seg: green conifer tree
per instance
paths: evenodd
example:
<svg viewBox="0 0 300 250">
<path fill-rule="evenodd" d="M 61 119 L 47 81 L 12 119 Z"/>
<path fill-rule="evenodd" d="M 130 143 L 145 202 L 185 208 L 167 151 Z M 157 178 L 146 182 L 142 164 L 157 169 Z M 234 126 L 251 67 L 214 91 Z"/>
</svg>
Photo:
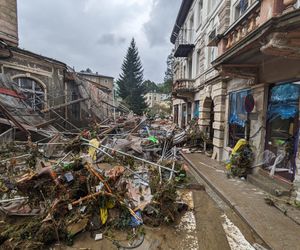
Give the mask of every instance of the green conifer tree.
<svg viewBox="0 0 300 250">
<path fill-rule="evenodd" d="M 117 81 L 118 87 L 118 94 L 129 107 L 135 114 L 142 115 L 147 106 L 144 99 L 145 90 L 145 86 L 143 84 L 143 69 L 136 44 L 133 38 L 128 49 L 121 68 L 122 72 L 119 76 Z"/>
</svg>

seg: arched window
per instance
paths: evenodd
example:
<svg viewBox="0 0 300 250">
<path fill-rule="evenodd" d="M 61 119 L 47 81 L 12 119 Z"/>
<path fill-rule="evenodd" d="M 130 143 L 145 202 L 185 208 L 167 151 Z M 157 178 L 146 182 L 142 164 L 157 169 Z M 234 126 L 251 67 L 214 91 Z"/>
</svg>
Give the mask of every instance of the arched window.
<svg viewBox="0 0 300 250">
<path fill-rule="evenodd" d="M 34 110 L 42 110 L 44 106 L 45 94 L 44 88 L 36 81 L 31 78 L 23 77 L 21 77 L 16 79 L 16 81 L 18 85 L 21 89 L 26 98 L 26 103 Z"/>
</svg>

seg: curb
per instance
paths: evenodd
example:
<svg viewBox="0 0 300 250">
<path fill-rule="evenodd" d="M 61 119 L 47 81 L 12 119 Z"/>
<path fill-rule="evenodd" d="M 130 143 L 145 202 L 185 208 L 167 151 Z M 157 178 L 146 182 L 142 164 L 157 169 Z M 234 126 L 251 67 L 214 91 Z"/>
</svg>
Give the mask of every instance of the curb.
<svg viewBox="0 0 300 250">
<path fill-rule="evenodd" d="M 205 182 L 227 205 L 232 209 L 250 228 L 264 243 L 269 249 L 273 249 L 272 248 L 263 238 L 256 230 L 252 225 L 250 221 L 244 216 L 242 211 L 240 210 L 238 205 L 237 205 L 226 196 L 222 191 L 215 187 L 211 181 L 196 167 L 194 163 L 187 158 L 181 151 L 180 154 L 184 159 L 193 169 Z"/>
</svg>

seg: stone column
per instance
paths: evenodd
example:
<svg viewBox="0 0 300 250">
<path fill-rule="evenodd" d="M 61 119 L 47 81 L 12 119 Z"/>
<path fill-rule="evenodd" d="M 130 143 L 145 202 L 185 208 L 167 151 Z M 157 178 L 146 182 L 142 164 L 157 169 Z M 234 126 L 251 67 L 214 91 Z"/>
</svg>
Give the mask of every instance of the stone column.
<svg viewBox="0 0 300 250">
<path fill-rule="evenodd" d="M 225 117 L 226 109 L 226 96 L 227 92 L 226 85 L 220 78 L 220 81 L 213 85 L 212 88 L 212 98 L 214 102 L 214 117 L 213 128 L 214 130 L 213 143 L 214 146 L 212 158 L 217 160 L 219 161 L 223 160 L 224 141 L 225 135 L 224 130 L 225 132 L 225 125 L 226 115 Z"/>
<path fill-rule="evenodd" d="M 268 86 L 263 84 L 259 84 L 261 85 L 255 86 L 251 89 L 251 92 L 254 98 L 255 104 L 254 110 L 253 110 L 249 116 L 250 120 L 250 143 L 254 148 L 255 153 L 256 155 L 254 165 L 261 163 L 261 157 L 257 156 L 261 156 L 265 149 L 265 135 L 266 137 L 265 128 L 265 123 L 267 114 L 268 98 Z"/>
</svg>

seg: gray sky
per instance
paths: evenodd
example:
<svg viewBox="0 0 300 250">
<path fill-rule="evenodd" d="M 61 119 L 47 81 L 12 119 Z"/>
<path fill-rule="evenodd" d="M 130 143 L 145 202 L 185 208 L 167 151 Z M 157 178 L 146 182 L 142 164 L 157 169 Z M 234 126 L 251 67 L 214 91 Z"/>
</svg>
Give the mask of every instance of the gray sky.
<svg viewBox="0 0 300 250">
<path fill-rule="evenodd" d="M 162 82 L 166 65 L 166 59 L 172 48 L 169 38 L 182 0 L 19 0 L 18 4 L 20 47 L 64 62 L 78 70 L 89 68 L 102 74 L 118 77 L 123 59 L 132 37 L 135 37 L 144 69 L 144 78 L 158 82 Z"/>
</svg>

